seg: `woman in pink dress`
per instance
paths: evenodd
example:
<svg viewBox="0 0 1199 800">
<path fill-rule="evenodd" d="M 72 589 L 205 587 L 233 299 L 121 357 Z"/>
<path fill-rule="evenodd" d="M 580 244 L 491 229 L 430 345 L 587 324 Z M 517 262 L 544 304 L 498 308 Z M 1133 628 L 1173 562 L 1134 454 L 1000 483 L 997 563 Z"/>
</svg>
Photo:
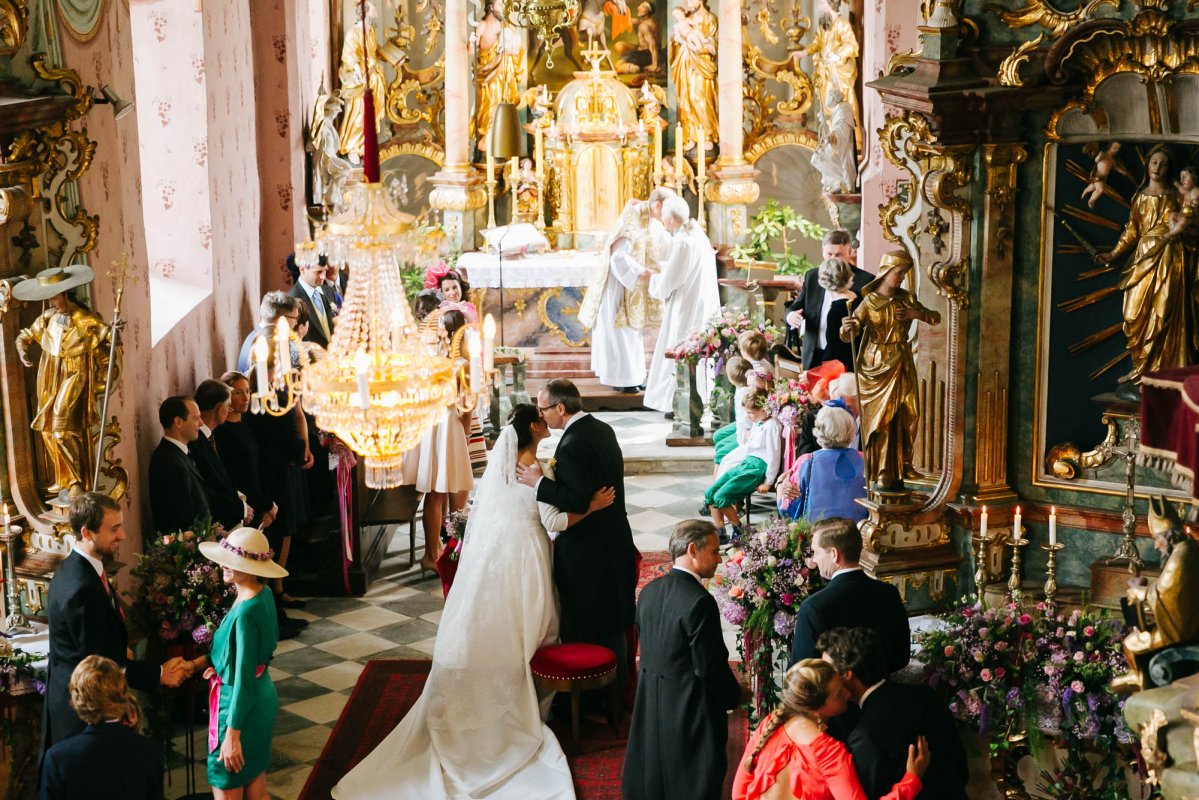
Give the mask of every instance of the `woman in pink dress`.
<svg viewBox="0 0 1199 800">
<path fill-rule="evenodd" d="M 829 663 L 819 659 L 805 659 L 792 666 L 786 674 L 779 706 L 763 720 L 748 742 L 745 756 L 734 777 L 732 800 L 867 800 L 846 746 L 825 732 L 825 720 L 843 712 L 849 700 L 849 692 L 842 678 Z M 921 780 L 930 760 L 925 739 L 921 737 L 917 743 L 910 746 L 905 775 L 882 800 L 914 800 L 923 789 Z"/>
</svg>

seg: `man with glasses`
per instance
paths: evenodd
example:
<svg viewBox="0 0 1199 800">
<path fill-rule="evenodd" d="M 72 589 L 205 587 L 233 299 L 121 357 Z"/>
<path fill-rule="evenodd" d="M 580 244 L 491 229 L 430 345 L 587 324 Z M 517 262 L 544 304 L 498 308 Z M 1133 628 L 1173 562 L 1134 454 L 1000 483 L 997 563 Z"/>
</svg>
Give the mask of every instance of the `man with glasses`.
<svg viewBox="0 0 1199 800">
<path fill-rule="evenodd" d="M 294 329 L 298 316 L 299 300 L 281 291 L 266 292 L 261 302 L 259 312 L 259 325 L 246 336 L 240 349 L 237 364 L 237 371 L 247 375 L 253 361 L 252 350 L 255 339 L 260 335 L 265 335 L 269 342 L 273 335 L 275 326 L 280 317 L 286 317 L 288 326 Z"/>
</svg>

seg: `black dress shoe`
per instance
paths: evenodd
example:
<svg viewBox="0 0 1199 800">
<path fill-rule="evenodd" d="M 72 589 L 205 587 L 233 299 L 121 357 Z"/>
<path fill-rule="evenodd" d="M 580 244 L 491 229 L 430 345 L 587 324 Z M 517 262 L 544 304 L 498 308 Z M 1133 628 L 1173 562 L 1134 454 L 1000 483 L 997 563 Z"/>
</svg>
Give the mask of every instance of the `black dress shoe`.
<svg viewBox="0 0 1199 800">
<path fill-rule="evenodd" d="M 634 386 L 629 386 L 627 387 L 621 387 L 616 390 L 620 393 L 627 394 L 635 394 L 639 392 L 638 388 Z"/>
<path fill-rule="evenodd" d="M 698 512 L 701 516 L 710 516 L 710 509 L 709 505 L 705 502 L 699 507 Z"/>
<path fill-rule="evenodd" d="M 674 420 L 674 413 L 672 412 L 665 412 L 663 417 L 667 420 Z"/>
</svg>

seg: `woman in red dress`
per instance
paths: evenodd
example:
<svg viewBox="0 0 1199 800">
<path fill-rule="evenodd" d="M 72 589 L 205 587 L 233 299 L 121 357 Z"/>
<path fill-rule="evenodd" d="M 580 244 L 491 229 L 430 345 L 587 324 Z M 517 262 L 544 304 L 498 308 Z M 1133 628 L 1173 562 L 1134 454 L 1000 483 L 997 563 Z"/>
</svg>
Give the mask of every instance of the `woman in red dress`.
<svg viewBox="0 0 1199 800">
<path fill-rule="evenodd" d="M 843 712 L 849 700 L 849 693 L 842 678 L 829 663 L 818 659 L 805 659 L 792 666 L 786 674 L 779 707 L 764 719 L 748 742 L 745 756 L 734 778 L 732 800 L 867 800 L 846 746 L 825 732 L 825 720 Z M 910 746 L 905 775 L 882 800 L 914 800 L 924 788 L 920 779 L 930 762 L 926 741 L 922 736 L 916 745 Z"/>
</svg>

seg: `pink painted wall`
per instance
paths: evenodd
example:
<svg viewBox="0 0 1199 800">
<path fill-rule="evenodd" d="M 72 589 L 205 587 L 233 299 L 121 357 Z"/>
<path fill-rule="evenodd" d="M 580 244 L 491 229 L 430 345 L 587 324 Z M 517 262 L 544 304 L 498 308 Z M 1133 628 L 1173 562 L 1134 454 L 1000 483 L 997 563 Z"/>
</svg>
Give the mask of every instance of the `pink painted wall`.
<svg viewBox="0 0 1199 800">
<path fill-rule="evenodd" d="M 892 245 L 883 238 L 878 209 L 896 194 L 898 180 L 907 174 L 887 162 L 879 143 L 878 131 L 885 122 L 885 116 L 896 113 L 894 107 L 885 107 L 876 91 L 868 86 L 863 89 L 863 125 L 868 148 L 866 165 L 861 177 L 862 203 L 862 247 L 858 264 L 871 271 L 876 271 L 878 260 Z M 897 52 L 919 47 L 919 35 L 913 20 L 922 20 L 919 0 L 864 0 L 862 63 L 864 82 L 874 80 L 883 72 L 890 57 Z"/>
<path fill-rule="evenodd" d="M 201 379 L 218 375 L 234 363 L 242 337 L 251 328 L 262 291 L 264 198 L 276 180 L 287 180 L 294 172 L 277 161 L 260 174 L 259 155 L 264 137 L 255 107 L 260 93 L 272 91 L 269 84 L 256 86 L 256 51 L 274 58 L 272 41 L 260 42 L 251 23 L 251 0 L 223 0 L 202 3 L 202 12 L 189 11 L 198 18 L 202 47 L 200 63 L 193 62 L 191 50 L 180 61 L 189 81 L 197 68 L 203 71 L 206 93 L 207 180 L 210 196 L 212 294 L 192 310 L 154 346 L 150 342 L 150 291 L 146 279 L 130 284 L 126 291 L 125 374 L 112 402 L 125 434 L 118 451 L 131 475 L 130 500 L 126 516 L 128 536 L 121 558 L 129 564 L 140 549 L 141 529 L 149 521 L 145 466 L 162 433 L 157 421 L 157 405 L 167 394 L 190 393 Z M 100 276 L 120 253 L 127 252 L 144 273 L 147 257 L 143 204 L 157 202 L 156 187 L 142 186 L 137 119 L 132 114 L 115 123 L 107 106 L 99 106 L 84 120 L 90 136 L 98 143 L 94 165 L 81 179 L 81 197 L 89 211 L 100 215 L 99 244 L 91 260 Z M 110 83 L 120 93 L 143 104 L 156 102 L 138 91 L 135 78 L 133 29 L 127 3 L 110 3 L 105 25 L 88 44 L 64 38 L 64 59 L 92 86 Z M 97 307 L 107 318 L 112 311 L 112 293 L 106 279 L 99 278 L 93 288 Z M 293 214 L 271 216 L 276 242 L 291 241 L 296 233 L 284 230 Z M 273 126 L 264 132 L 279 142 L 278 151 L 294 154 L 299 135 L 281 136 Z M 185 153 L 204 132 L 202 128 L 180 134 L 179 148 Z M 177 0 L 160 0 L 189 10 L 195 6 Z M 159 0 L 130 0 L 135 7 Z"/>
</svg>

